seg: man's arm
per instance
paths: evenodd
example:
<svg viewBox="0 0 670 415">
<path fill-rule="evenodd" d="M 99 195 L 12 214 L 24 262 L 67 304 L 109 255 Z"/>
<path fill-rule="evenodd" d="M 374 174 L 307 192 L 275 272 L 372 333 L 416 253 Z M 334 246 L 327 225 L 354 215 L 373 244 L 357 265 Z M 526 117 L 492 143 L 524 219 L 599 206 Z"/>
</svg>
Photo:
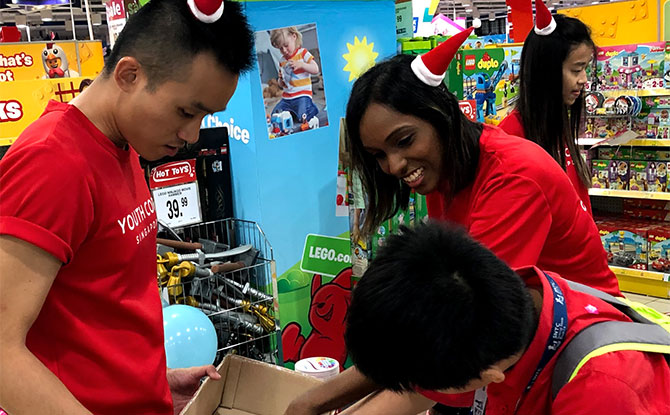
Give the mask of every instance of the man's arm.
<svg viewBox="0 0 670 415">
<path fill-rule="evenodd" d="M 2 334 L 0 338 L 0 406 L 11 415 L 30 415 L 39 414 L 62 415 L 92 415 L 80 402 L 76 399 L 57 377 L 40 362 L 27 348 L 25 343 L 27 334 L 39 314 L 46 297 L 59 270 L 62 265 L 60 261 L 45 251 L 31 244 L 10 236 L 0 235 L 0 327 Z"/>
<path fill-rule="evenodd" d="M 326 412 L 340 408 L 359 400 L 380 388 L 377 385 L 363 375 L 353 366 L 331 379 L 318 386 L 311 389 L 304 393 L 293 401 L 289 406 L 284 415 L 319 415 Z"/>
</svg>

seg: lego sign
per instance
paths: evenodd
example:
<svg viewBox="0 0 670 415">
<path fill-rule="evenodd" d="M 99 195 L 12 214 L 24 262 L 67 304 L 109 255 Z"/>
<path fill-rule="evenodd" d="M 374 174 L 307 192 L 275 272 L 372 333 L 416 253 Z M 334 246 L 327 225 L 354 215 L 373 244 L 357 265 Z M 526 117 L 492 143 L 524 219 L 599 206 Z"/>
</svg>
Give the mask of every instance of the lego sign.
<svg viewBox="0 0 670 415">
<path fill-rule="evenodd" d="M 465 55 L 465 64 L 464 66 L 465 70 L 474 70 L 476 67 L 476 59 L 475 55 Z"/>
</svg>

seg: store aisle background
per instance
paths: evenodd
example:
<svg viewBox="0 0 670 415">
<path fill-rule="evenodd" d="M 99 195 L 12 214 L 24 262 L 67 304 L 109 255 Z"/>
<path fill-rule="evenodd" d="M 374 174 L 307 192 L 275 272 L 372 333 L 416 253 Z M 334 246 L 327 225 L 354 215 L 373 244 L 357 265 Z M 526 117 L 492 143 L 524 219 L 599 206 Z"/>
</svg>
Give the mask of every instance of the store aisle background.
<svg viewBox="0 0 670 415">
<path fill-rule="evenodd" d="M 632 293 L 624 292 L 624 295 L 628 298 L 632 300 L 652 307 L 661 312 L 666 314 L 670 314 L 670 299 L 665 299 Z"/>
</svg>

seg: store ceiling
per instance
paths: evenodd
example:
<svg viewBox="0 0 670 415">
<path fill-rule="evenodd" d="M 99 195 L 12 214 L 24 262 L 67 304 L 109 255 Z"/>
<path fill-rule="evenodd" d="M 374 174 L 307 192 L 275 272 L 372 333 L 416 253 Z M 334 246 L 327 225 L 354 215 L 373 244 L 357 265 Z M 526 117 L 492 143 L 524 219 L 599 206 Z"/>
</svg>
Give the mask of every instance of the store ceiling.
<svg viewBox="0 0 670 415">
<path fill-rule="evenodd" d="M 439 12 L 449 17 L 458 16 L 471 16 L 486 19 L 505 17 L 507 8 L 505 0 L 441 0 L 438 8 Z M 17 16 L 25 16 L 28 24 L 32 26 L 38 26 L 43 25 L 39 9 L 31 8 L 10 6 L 10 8 L 0 10 L 0 23 L 14 23 Z M 550 7 L 563 8 L 610 2 L 610 0 L 545 0 Z M 70 18 L 69 6 L 60 6 L 51 8 L 53 15 L 53 22 L 46 25 L 61 24 Z M 103 25 L 105 22 L 105 7 L 101 0 L 90 0 L 89 5 L 92 15 L 99 15 Z M 86 16 L 84 12 L 85 0 L 81 0 L 82 7 L 73 9 L 74 19 L 78 24 L 86 20 Z M 8 4 L 12 0 L 7 0 Z"/>
</svg>

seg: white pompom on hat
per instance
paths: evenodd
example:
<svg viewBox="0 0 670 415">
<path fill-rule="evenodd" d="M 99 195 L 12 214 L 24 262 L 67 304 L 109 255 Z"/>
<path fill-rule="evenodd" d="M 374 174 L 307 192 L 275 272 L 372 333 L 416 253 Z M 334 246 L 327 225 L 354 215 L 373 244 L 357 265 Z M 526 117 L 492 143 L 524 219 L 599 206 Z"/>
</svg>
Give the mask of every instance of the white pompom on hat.
<svg viewBox="0 0 670 415">
<path fill-rule="evenodd" d="M 213 23 L 220 19 L 223 13 L 224 8 L 224 4 L 223 0 L 187 0 L 190 10 L 197 19 L 205 23 Z"/>
<path fill-rule="evenodd" d="M 542 0 L 535 0 L 536 8 L 536 17 L 535 19 L 536 23 L 534 29 L 535 33 L 542 36 L 546 36 L 552 33 L 556 28 L 557 24 L 551 13 Z"/>
</svg>

